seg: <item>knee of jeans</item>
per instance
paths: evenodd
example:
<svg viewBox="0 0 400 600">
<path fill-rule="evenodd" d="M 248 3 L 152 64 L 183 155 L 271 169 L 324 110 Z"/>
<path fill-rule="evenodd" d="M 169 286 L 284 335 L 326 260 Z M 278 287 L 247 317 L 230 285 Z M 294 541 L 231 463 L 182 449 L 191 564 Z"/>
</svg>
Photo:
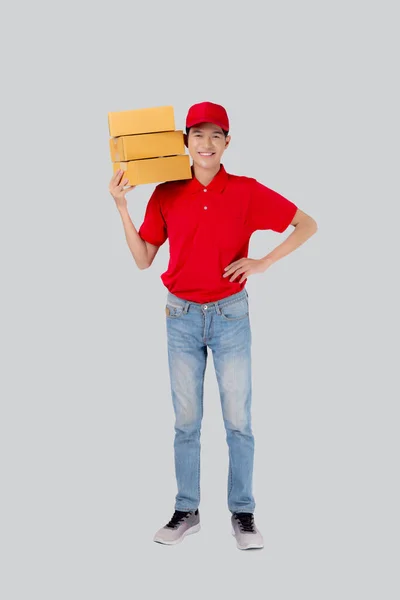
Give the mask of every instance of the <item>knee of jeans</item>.
<svg viewBox="0 0 400 600">
<path fill-rule="evenodd" d="M 185 420 L 179 419 L 181 420 L 176 420 L 175 425 L 175 430 L 182 435 L 189 436 L 195 436 L 200 435 L 201 423 L 197 419 L 189 421 L 190 420 Z"/>
<path fill-rule="evenodd" d="M 250 420 L 244 415 L 234 415 L 229 418 L 225 417 L 224 422 L 225 428 L 228 433 L 234 433 L 236 432 L 244 435 L 252 433 Z"/>
</svg>

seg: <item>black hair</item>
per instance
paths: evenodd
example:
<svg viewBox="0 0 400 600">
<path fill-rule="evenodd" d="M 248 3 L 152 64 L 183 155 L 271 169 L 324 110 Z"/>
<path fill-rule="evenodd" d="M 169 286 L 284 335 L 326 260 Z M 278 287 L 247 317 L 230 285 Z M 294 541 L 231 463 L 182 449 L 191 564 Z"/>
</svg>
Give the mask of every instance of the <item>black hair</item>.
<svg viewBox="0 0 400 600">
<path fill-rule="evenodd" d="M 229 132 L 225 130 L 222 130 L 224 134 L 225 138 L 226 138 Z M 186 129 L 186 135 L 189 136 L 189 132 L 191 128 L 187 128 L 189 129 Z"/>
</svg>

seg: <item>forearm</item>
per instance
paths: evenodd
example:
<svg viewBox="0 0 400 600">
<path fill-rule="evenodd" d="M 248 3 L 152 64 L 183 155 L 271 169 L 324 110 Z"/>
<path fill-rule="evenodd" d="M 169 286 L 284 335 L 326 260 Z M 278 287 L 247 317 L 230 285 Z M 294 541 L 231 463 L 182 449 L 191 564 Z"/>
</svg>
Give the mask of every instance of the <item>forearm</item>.
<svg viewBox="0 0 400 600">
<path fill-rule="evenodd" d="M 148 254 L 146 242 L 140 237 L 131 219 L 127 208 L 122 208 L 119 210 L 124 228 L 126 240 L 135 261 L 139 269 L 143 269 L 148 268 L 149 264 L 148 259 Z"/>
<path fill-rule="evenodd" d="M 273 264 L 293 251 L 301 245 L 317 231 L 317 224 L 312 218 L 308 221 L 310 222 L 298 224 L 287 238 L 264 257 L 261 260 L 269 265 Z"/>
</svg>

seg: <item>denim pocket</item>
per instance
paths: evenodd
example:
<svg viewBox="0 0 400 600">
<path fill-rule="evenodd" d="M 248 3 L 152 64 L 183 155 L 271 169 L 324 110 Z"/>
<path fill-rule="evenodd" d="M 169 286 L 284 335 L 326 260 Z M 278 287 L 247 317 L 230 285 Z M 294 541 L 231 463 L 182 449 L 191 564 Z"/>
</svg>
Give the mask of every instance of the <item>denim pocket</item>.
<svg viewBox="0 0 400 600">
<path fill-rule="evenodd" d="M 249 316 L 249 306 L 247 298 L 243 298 L 237 301 L 224 305 L 220 305 L 221 315 L 224 320 L 233 321 L 243 319 Z"/>
<path fill-rule="evenodd" d="M 184 307 L 182 306 L 178 306 L 167 303 L 165 309 L 166 314 L 167 318 L 178 318 L 182 316 Z"/>
</svg>

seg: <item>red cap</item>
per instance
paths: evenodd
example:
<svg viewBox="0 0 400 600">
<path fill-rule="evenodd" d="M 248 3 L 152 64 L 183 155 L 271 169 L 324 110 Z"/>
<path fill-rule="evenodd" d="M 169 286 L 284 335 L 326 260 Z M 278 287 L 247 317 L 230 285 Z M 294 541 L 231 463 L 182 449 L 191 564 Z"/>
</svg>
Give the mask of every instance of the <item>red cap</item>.
<svg viewBox="0 0 400 600">
<path fill-rule="evenodd" d="M 218 125 L 225 131 L 229 131 L 229 121 L 227 113 L 223 106 L 210 102 L 203 102 L 201 103 L 195 104 L 190 107 L 186 119 L 186 129 L 198 124 L 205 122 L 209 122 Z"/>
</svg>

